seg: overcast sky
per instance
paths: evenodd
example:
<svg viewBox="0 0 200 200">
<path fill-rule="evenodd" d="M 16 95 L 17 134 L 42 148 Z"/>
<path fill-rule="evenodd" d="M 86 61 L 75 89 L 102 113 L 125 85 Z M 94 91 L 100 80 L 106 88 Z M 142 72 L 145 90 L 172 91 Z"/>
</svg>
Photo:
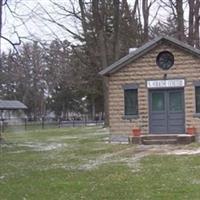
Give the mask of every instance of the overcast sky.
<svg viewBox="0 0 200 200">
<path fill-rule="evenodd" d="M 36 39 L 50 41 L 57 37 L 61 39 L 66 39 L 73 42 L 73 40 L 67 32 L 48 22 L 37 16 L 41 15 L 39 14 L 44 15 L 43 7 L 52 14 L 54 10 L 52 4 L 49 0 L 8 0 L 8 4 L 9 4 L 11 9 L 20 16 L 16 16 L 9 11 L 9 9 L 4 9 L 3 35 L 9 38 L 13 42 L 17 41 L 17 33 L 20 37 L 27 38 L 34 38 Z M 58 15 L 54 15 L 55 18 L 65 25 L 70 29 L 74 30 L 79 27 L 73 27 L 78 24 L 69 19 L 67 21 L 66 18 L 62 19 Z M 69 0 L 56 0 L 56 2 L 64 6 L 70 7 Z M 3 50 L 7 49 L 11 47 L 8 42 L 2 40 L 1 46 Z M 167 15 L 160 11 L 159 18 L 163 18 Z M 128 0 L 129 4 L 133 4 L 134 0 Z M 152 12 L 151 18 L 154 16 L 155 12 Z M 18 19 L 18 17 L 24 19 L 22 20 Z M 27 39 L 23 39 L 23 41 L 27 41 Z M 156 10 L 154 7 L 152 10 Z"/>
</svg>

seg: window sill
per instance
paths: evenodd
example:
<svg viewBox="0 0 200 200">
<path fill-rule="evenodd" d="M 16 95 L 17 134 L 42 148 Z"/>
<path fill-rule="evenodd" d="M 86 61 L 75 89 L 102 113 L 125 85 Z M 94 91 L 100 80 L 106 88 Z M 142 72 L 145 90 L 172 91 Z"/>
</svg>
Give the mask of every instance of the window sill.
<svg viewBox="0 0 200 200">
<path fill-rule="evenodd" d="M 200 118 L 200 113 L 195 113 L 193 116 L 193 117 L 198 118 Z"/>
<path fill-rule="evenodd" d="M 139 117 L 139 115 L 126 115 L 121 118 L 124 120 L 138 119 Z"/>
</svg>

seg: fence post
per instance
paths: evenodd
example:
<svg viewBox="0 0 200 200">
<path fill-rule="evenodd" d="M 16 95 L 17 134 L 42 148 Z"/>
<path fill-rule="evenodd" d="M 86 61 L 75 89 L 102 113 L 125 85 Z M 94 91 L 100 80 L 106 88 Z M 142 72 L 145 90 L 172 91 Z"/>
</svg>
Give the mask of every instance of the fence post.
<svg viewBox="0 0 200 200">
<path fill-rule="evenodd" d="M 25 130 L 27 130 L 27 119 L 25 117 L 24 121 L 25 125 L 24 123 L 25 127 Z"/>
<path fill-rule="evenodd" d="M 1 124 L 0 136 L 0 140 L 2 140 L 3 127 L 3 121 L 2 119 L 0 124 Z"/>
<path fill-rule="evenodd" d="M 42 129 L 44 129 L 44 115 L 42 118 Z"/>
<path fill-rule="evenodd" d="M 58 122 L 58 127 L 61 128 L 61 117 L 59 117 Z"/>
<path fill-rule="evenodd" d="M 86 127 L 87 124 L 86 119 L 86 115 L 84 118 L 84 123 Z"/>
<path fill-rule="evenodd" d="M 4 133 L 4 127 L 5 129 L 4 124 L 4 118 L 2 121 L 2 133 Z"/>
<path fill-rule="evenodd" d="M 98 120 L 96 116 L 95 119 L 96 127 L 98 124 Z"/>
</svg>

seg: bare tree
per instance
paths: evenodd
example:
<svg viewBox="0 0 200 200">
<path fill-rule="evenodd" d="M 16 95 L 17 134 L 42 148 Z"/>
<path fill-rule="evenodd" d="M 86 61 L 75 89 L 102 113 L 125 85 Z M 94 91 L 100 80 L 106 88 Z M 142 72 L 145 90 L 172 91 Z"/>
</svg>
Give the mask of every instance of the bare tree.
<svg viewBox="0 0 200 200">
<path fill-rule="evenodd" d="M 175 21 L 176 27 L 176 31 L 175 29 L 176 34 L 175 34 L 178 39 L 182 41 L 185 41 L 185 26 L 184 21 L 185 23 L 184 15 L 184 11 L 183 9 L 184 5 L 186 2 L 182 0 L 170 0 L 166 1 L 164 0 L 160 0 L 163 8 L 165 8 L 165 10 L 173 17 L 170 17 L 170 19 Z"/>
</svg>

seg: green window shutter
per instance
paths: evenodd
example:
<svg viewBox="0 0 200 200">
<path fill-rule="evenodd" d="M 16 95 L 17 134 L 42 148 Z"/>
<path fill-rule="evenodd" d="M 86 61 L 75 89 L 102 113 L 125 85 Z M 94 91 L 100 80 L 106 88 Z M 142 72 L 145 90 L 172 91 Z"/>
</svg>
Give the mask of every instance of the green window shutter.
<svg viewBox="0 0 200 200">
<path fill-rule="evenodd" d="M 125 111 L 125 115 L 138 115 L 138 94 L 137 89 L 125 89 L 124 91 L 124 95 Z"/>
<path fill-rule="evenodd" d="M 195 91 L 196 105 L 196 113 L 200 113 L 200 87 L 195 87 Z"/>
</svg>

